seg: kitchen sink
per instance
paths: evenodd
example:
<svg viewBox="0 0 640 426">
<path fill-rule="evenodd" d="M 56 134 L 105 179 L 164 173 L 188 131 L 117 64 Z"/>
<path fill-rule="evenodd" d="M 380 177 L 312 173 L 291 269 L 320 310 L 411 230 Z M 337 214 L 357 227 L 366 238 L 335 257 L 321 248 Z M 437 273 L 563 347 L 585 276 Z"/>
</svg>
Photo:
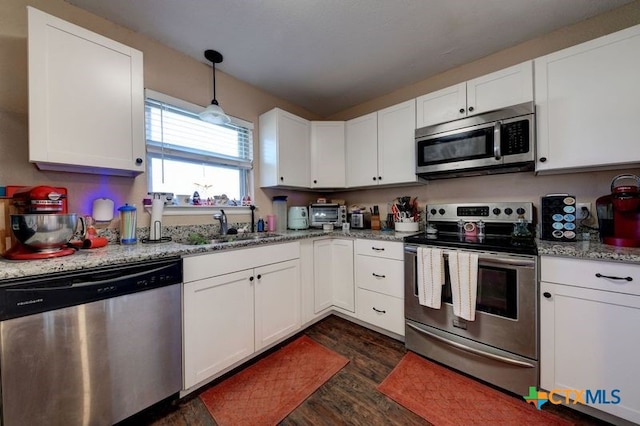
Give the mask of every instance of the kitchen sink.
<svg viewBox="0 0 640 426">
<path fill-rule="evenodd" d="M 186 239 L 178 242 L 186 244 L 193 245 L 216 244 L 220 244 L 249 241 L 256 241 L 265 239 L 278 237 L 281 236 L 279 233 L 246 233 L 222 235 L 205 236 L 201 234 L 192 234 Z"/>
</svg>

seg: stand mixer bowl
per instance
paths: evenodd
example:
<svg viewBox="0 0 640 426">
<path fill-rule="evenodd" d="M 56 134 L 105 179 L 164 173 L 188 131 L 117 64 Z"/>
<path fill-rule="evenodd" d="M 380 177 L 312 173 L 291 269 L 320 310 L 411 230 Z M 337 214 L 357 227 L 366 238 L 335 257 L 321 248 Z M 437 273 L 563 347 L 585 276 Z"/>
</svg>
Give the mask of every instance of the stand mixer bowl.
<svg viewBox="0 0 640 426">
<path fill-rule="evenodd" d="M 71 239 L 75 231 L 77 223 L 77 214 L 48 214 L 17 214 L 11 215 L 11 228 L 13 233 L 20 243 L 32 250 L 39 252 L 47 252 L 59 250 Z"/>
</svg>

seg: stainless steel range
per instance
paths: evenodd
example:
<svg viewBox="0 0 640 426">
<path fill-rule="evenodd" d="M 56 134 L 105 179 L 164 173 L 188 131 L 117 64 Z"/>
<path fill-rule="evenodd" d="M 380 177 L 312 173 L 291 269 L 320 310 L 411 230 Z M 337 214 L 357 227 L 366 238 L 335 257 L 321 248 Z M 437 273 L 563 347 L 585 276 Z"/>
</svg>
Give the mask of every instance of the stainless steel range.
<svg viewBox="0 0 640 426">
<path fill-rule="evenodd" d="M 515 203 L 480 203 L 427 205 L 427 232 L 405 238 L 405 289 L 406 347 L 410 350 L 496 386 L 524 396 L 530 386 L 539 386 L 539 364 L 537 258 L 533 232 L 535 215 L 532 202 Z M 472 314 L 454 314 L 454 304 L 458 307 L 462 284 L 458 282 L 460 262 L 464 258 L 472 260 L 466 266 L 473 284 L 473 301 Z M 434 287 L 441 296 L 437 303 L 421 304 L 419 281 L 437 269 L 436 280 L 444 285 Z M 434 252 L 438 256 L 436 265 L 432 264 Z M 430 255 L 429 262 L 424 261 L 425 252 Z"/>
</svg>

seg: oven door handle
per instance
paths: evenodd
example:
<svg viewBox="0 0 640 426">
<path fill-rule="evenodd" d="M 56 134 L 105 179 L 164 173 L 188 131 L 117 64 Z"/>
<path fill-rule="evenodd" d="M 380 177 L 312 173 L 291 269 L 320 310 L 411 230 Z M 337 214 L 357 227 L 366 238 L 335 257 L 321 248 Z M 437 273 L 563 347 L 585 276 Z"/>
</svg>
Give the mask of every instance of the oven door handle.
<svg viewBox="0 0 640 426">
<path fill-rule="evenodd" d="M 460 343 L 451 341 L 447 339 L 427 331 L 407 322 L 406 325 L 427 336 L 439 341 L 440 342 L 452 346 L 456 348 L 473 354 L 520 367 L 531 368 L 536 368 L 533 364 L 490 353 L 477 349 L 468 346 Z"/>
<path fill-rule="evenodd" d="M 515 266 L 530 267 L 535 267 L 535 259 L 531 258 L 525 258 L 507 257 L 495 255 L 484 255 L 479 253 L 478 259 L 482 264 L 505 265 Z M 417 253 L 417 247 L 411 246 L 405 246 L 404 251 L 408 253 L 416 255 Z M 446 260 L 448 258 L 448 254 L 445 248 L 443 255 Z"/>
</svg>

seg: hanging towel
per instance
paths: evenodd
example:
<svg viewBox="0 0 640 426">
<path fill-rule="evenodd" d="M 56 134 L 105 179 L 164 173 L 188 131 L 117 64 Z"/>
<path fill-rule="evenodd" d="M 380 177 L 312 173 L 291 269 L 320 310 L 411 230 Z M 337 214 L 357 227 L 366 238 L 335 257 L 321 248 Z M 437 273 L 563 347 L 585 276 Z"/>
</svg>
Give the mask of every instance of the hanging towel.
<svg viewBox="0 0 640 426">
<path fill-rule="evenodd" d="M 475 310 L 477 295 L 478 255 L 474 253 L 451 251 L 448 256 L 453 308 L 454 315 L 470 321 L 475 321 Z"/>
<path fill-rule="evenodd" d="M 442 287 L 445 281 L 444 270 L 443 251 L 440 249 L 436 249 L 425 247 L 417 247 L 417 278 L 419 303 L 424 306 L 437 309 L 441 308 L 441 301 Z"/>
</svg>

